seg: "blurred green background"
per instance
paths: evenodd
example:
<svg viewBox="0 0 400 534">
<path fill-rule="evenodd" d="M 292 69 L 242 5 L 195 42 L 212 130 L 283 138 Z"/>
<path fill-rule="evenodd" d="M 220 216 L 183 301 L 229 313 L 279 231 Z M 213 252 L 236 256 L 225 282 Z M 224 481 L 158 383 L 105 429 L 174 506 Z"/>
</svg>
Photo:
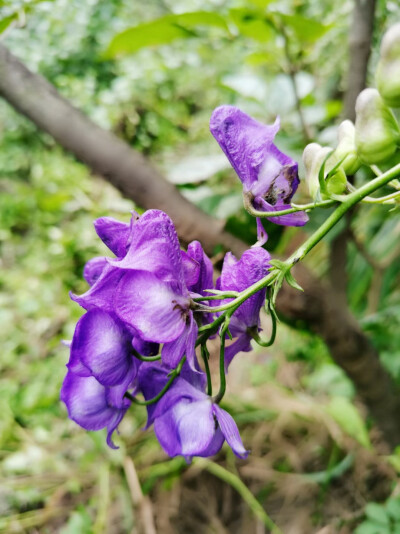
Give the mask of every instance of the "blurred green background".
<svg viewBox="0 0 400 534">
<path fill-rule="evenodd" d="M 213 108 L 224 103 L 237 105 L 263 122 L 272 122 L 279 113 L 283 125 L 276 144 L 298 161 L 309 138 L 333 146 L 345 91 L 352 2 L 240 0 L 148 0 L 32 1 L 0 0 L 0 27 L 2 42 L 31 69 L 44 75 L 63 95 L 101 126 L 110 130 L 145 155 L 193 202 L 213 216 L 227 220 L 227 228 L 249 243 L 255 242 L 255 223 L 242 211 L 241 186 L 207 128 Z M 216 482 L 201 468 L 166 458 L 151 432 L 141 432 L 146 416 L 143 410 L 133 408 L 120 426 L 119 451 L 107 449 L 103 432 L 87 433 L 69 420 L 58 398 L 69 352 L 60 342 L 71 337 L 81 309 L 69 300 L 68 292 L 84 293 L 83 266 L 92 256 L 108 254 L 94 233 L 92 220 L 105 214 L 128 222 L 133 205 L 2 100 L 0 104 L 0 460 L 0 532 L 87 533 L 148 532 L 140 516 L 143 504 L 135 505 L 125 458 L 133 458 L 145 494 L 150 496 L 159 532 L 265 532 L 249 507 L 226 482 Z M 287 532 L 345 532 L 372 533 L 400 532 L 400 508 L 397 483 L 400 455 L 387 456 L 362 406 L 354 402 L 354 387 L 331 360 L 323 343 L 309 332 L 281 325 L 275 347 L 243 357 L 231 374 L 226 404 L 238 420 L 246 444 L 254 451 L 247 463 L 238 465 L 225 449 L 218 459 L 249 486 L 256 498 Z M 399 216 L 379 207 L 358 209 L 351 224 L 357 241 L 351 243 L 348 261 L 350 307 L 379 350 L 383 362 L 396 381 L 400 382 Z M 320 223 L 327 214 L 317 212 L 305 230 L 269 226 L 269 249 L 281 254 Z M 378 1 L 369 78 L 371 85 L 381 34 L 400 17 L 399 3 Z M 327 273 L 329 238 L 307 258 L 308 266 L 322 277 Z M 378 263 L 379 271 L 368 260 L 369 255 Z M 305 188 L 298 195 L 307 199 Z"/>
</svg>

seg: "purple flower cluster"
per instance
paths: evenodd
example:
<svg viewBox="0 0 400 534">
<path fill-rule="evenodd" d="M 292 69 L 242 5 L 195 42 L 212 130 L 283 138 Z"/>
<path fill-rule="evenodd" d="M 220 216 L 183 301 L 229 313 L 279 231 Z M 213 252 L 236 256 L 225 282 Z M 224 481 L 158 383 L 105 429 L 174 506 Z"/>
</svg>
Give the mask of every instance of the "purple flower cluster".
<svg viewBox="0 0 400 534">
<path fill-rule="evenodd" d="M 70 295 L 86 312 L 77 323 L 70 349 L 67 375 L 62 386 L 61 398 L 66 405 L 70 418 L 87 430 L 107 429 L 107 443 L 114 448 L 112 436 L 132 402 L 145 403 L 148 411 L 148 426 L 154 424 L 155 433 L 165 452 L 171 456 L 210 456 L 219 451 L 225 439 L 238 457 L 245 458 L 247 454 L 234 421 L 218 404 L 225 390 L 225 374 L 236 353 L 251 350 L 250 340 L 260 331 L 259 314 L 265 300 L 266 289 L 259 290 L 229 312 L 229 336 L 234 340 L 225 347 L 225 338 L 221 342 L 221 388 L 217 397 L 211 397 L 211 381 L 199 364 L 196 354 L 196 344 L 205 345 L 204 332 L 211 337 L 226 318 L 219 305 L 228 303 L 233 299 L 210 300 L 207 290 L 215 289 L 220 292 L 239 293 L 266 276 L 270 268 L 270 255 L 265 249 L 255 245 L 238 259 L 229 252 L 225 257 L 221 274 L 214 289 L 212 263 L 197 241 L 190 243 L 186 251 L 181 250 L 172 220 L 160 210 L 150 210 L 139 217 L 135 212 L 129 224 L 105 217 L 95 221 L 96 232 L 115 258 L 97 257 L 86 263 L 84 276 L 90 287 L 84 295 Z M 279 127 L 279 119 L 271 126 L 262 125 L 236 108 L 222 105 L 213 112 L 210 125 L 212 132 L 243 183 L 245 197 L 255 209 L 270 212 L 287 208 L 298 186 L 297 163 L 278 150 L 273 142 Z M 281 225 L 301 226 L 307 222 L 307 214 L 301 212 L 270 217 L 271 221 Z M 266 235 L 258 219 L 259 245 L 266 241 Z M 139 393 L 146 401 L 135 398 Z M 222 330 L 227 335 L 227 323 Z"/>
<path fill-rule="evenodd" d="M 131 399 L 140 393 L 148 400 L 156 397 L 168 382 L 170 372 L 176 368 L 185 356 L 181 372 L 163 396 L 153 404 L 148 405 L 148 425 L 154 423 L 155 432 L 164 450 L 171 456 L 207 456 L 217 453 L 225 439 L 238 457 L 247 455 L 232 417 L 206 394 L 206 377 L 197 360 L 195 348 L 199 327 L 212 321 L 218 315 L 210 313 L 201 313 L 192 298 L 202 298 L 207 303 L 205 290 L 213 287 L 213 270 L 211 262 L 197 241 L 190 243 L 186 252 L 182 251 L 171 219 L 161 211 L 149 210 L 140 217 L 133 215 L 129 225 L 107 217 L 95 220 L 95 230 L 116 258 L 93 258 L 85 265 L 84 276 L 91 288 L 81 296 L 70 296 L 87 311 L 77 323 L 71 344 L 67 375 L 62 386 L 61 397 L 67 407 L 70 418 L 87 430 L 108 429 L 107 443 L 113 448 L 112 435 L 131 404 Z M 230 253 L 226 257 L 221 275 L 216 288 L 241 291 L 265 275 L 269 267 L 269 255 L 262 247 L 246 251 L 239 262 Z M 248 327 L 258 327 L 258 317 L 265 295 L 262 290 L 239 307 L 232 318 L 232 335 L 238 339 L 227 350 L 227 366 L 238 351 L 250 349 Z M 161 352 L 161 361 L 153 361 L 149 358 Z"/>
</svg>

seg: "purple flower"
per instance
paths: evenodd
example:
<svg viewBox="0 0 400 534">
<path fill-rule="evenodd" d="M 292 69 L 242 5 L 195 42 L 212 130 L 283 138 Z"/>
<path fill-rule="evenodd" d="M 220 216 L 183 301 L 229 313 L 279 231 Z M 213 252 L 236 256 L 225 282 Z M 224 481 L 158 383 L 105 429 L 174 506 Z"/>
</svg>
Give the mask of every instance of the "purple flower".
<svg viewBox="0 0 400 534">
<path fill-rule="evenodd" d="M 236 424 L 230 415 L 213 402 L 211 398 L 204 393 L 204 381 L 198 378 L 198 374 L 187 368 L 180 377 L 176 378 L 169 390 L 154 406 L 148 406 L 148 427 L 154 422 L 154 429 L 157 437 L 165 452 L 172 457 L 181 455 L 188 459 L 194 456 L 208 457 L 216 454 L 222 446 L 225 439 L 228 443 L 237 457 L 246 458 L 248 453 L 242 443 Z M 159 365 L 142 366 L 139 376 L 140 387 L 146 399 L 153 398 L 162 388 L 168 380 L 166 369 Z"/>
<path fill-rule="evenodd" d="M 117 448 L 112 441 L 112 434 L 119 424 L 125 414 L 131 403 L 124 395 L 130 384 L 126 381 L 117 386 L 111 387 L 106 387 L 98 382 L 93 376 L 78 376 L 70 370 L 66 376 L 63 383 L 60 397 L 67 407 L 69 418 L 85 429 L 93 431 L 107 428 L 107 444 L 112 448 Z"/>
<path fill-rule="evenodd" d="M 242 291 L 268 274 L 270 266 L 270 254 L 264 249 L 260 247 L 255 247 L 244 252 L 239 261 L 233 254 L 229 252 L 225 256 L 221 275 L 217 282 L 217 288 L 223 291 Z M 239 306 L 232 316 L 229 329 L 233 337 L 238 339 L 225 349 L 225 364 L 227 368 L 235 355 L 241 351 L 247 352 L 251 350 L 250 342 L 252 338 L 248 330 L 259 328 L 259 314 L 265 300 L 266 289 L 262 289 L 253 295 Z"/>
<path fill-rule="evenodd" d="M 210 130 L 224 152 L 243 184 L 244 193 L 256 209 L 269 212 L 283 210 L 291 207 L 290 202 L 299 184 L 297 163 L 288 156 L 279 151 L 273 142 L 280 126 L 280 122 L 278 117 L 273 125 L 265 125 L 260 123 L 233 106 L 220 106 L 214 110 L 210 122 Z M 308 221 L 308 217 L 303 211 L 290 214 L 267 218 L 273 223 L 288 226 L 303 226 Z M 261 223 L 257 226 L 260 232 Z"/>
<path fill-rule="evenodd" d="M 119 318 L 137 331 L 141 339 L 151 342 L 164 343 L 162 354 L 163 362 L 171 368 L 176 366 L 185 353 L 189 363 L 195 370 L 195 345 L 198 328 L 193 316 L 192 302 L 185 280 L 185 273 L 178 238 L 171 219 L 163 212 L 156 210 L 150 210 L 143 215 L 135 225 L 133 236 L 126 256 L 121 260 L 114 260 L 109 263 L 123 273 L 113 295 L 113 307 Z M 191 279 L 195 279 L 191 273 Z"/>
</svg>

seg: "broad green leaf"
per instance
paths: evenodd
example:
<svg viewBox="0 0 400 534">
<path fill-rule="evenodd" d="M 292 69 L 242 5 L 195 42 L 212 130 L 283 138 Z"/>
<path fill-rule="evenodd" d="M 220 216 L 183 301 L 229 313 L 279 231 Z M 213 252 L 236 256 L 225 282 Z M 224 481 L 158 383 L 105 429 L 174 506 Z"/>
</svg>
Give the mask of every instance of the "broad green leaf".
<svg viewBox="0 0 400 534">
<path fill-rule="evenodd" d="M 354 532 L 354 534 L 391 534 L 391 532 L 389 528 L 381 527 L 383 526 L 372 521 L 366 521 L 359 525 Z"/>
<path fill-rule="evenodd" d="M 398 522 L 400 519 L 400 498 L 392 498 L 394 499 L 389 499 L 386 504 L 386 510 L 388 514 L 393 520 Z"/>
<path fill-rule="evenodd" d="M 315 20 L 296 15 L 279 14 L 280 18 L 285 26 L 287 26 L 291 28 L 300 42 L 307 42 L 311 43 L 315 42 L 331 29 L 332 25 L 325 25 Z"/>
<path fill-rule="evenodd" d="M 8 16 L 0 20 L 0 34 L 4 32 L 9 26 L 17 17 L 17 14 L 15 13 L 13 14 Z"/>
<path fill-rule="evenodd" d="M 365 511 L 366 515 L 370 520 L 383 525 L 389 525 L 389 518 L 383 506 L 373 502 L 367 504 Z"/>
<path fill-rule="evenodd" d="M 129 28 L 115 36 L 112 40 L 103 56 L 109 58 L 125 54 L 133 53 L 145 47 L 168 44 L 177 39 L 193 37 L 197 35 L 194 30 L 197 26 L 214 26 L 222 28 L 228 31 L 226 23 L 223 17 L 216 13 L 205 11 L 196 11 L 198 12 L 185 13 L 176 15 L 170 14 L 155 20 Z"/>
<path fill-rule="evenodd" d="M 273 34 L 273 29 L 267 17 L 260 11 L 243 8 L 239 9 L 231 9 L 229 13 L 232 20 L 238 29 L 241 35 L 248 37 L 260 42 L 266 42 L 270 40 Z"/>
<path fill-rule="evenodd" d="M 350 401 L 343 397 L 334 397 L 326 408 L 328 413 L 332 416 L 345 432 L 359 442 L 363 446 L 369 449 L 371 448 L 371 444 L 369 438 L 366 427 L 358 411 Z"/>
</svg>

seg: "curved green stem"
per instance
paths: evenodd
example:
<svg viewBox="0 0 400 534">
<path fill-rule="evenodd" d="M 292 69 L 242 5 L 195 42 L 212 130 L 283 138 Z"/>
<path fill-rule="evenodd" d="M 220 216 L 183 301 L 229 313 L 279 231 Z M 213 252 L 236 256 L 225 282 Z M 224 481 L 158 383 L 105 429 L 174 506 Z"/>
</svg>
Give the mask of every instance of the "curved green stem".
<svg viewBox="0 0 400 534">
<path fill-rule="evenodd" d="M 277 317 L 275 312 L 272 308 L 270 300 L 268 303 L 268 307 L 270 312 L 272 323 L 272 329 L 270 338 L 267 342 L 260 337 L 257 327 L 248 329 L 248 332 L 255 341 L 259 345 L 263 347 L 267 347 L 272 346 L 274 342 L 276 337 L 277 327 Z"/>
<path fill-rule="evenodd" d="M 214 403 L 218 404 L 222 399 L 225 393 L 226 389 L 225 363 L 225 336 L 229 326 L 230 317 L 231 313 L 228 314 L 230 315 L 226 314 L 224 324 L 221 329 L 220 336 L 220 356 L 219 361 L 220 383 L 220 387 L 218 392 L 216 396 L 212 399 Z"/>
<path fill-rule="evenodd" d="M 151 362 L 160 360 L 161 359 L 161 355 L 149 356 L 144 356 L 142 355 L 132 347 L 132 352 L 133 356 L 141 361 L 147 362 Z"/>
<path fill-rule="evenodd" d="M 282 210 L 271 211 L 267 212 L 258 210 L 253 207 L 251 199 L 248 194 L 243 194 L 243 200 L 244 206 L 247 212 L 255 217 L 265 218 L 274 217 L 285 215 L 302 211 L 307 211 L 311 210 L 315 208 L 324 207 L 330 207 L 336 204 L 337 201 L 331 199 L 318 202 L 311 203 L 303 205 L 294 205 L 290 208 Z"/>
<path fill-rule="evenodd" d="M 170 378 L 166 384 L 158 394 L 154 397 L 148 400 L 142 401 L 138 399 L 132 395 L 128 392 L 123 395 L 134 403 L 139 405 L 146 406 L 153 404 L 160 400 L 163 395 L 167 392 L 174 381 L 180 373 L 182 369 L 183 365 L 186 360 L 186 355 L 180 361 L 177 367 L 171 371 Z"/>
<path fill-rule="evenodd" d="M 209 365 L 209 352 L 207 348 L 205 343 L 201 345 L 201 353 L 204 364 L 205 369 L 207 378 L 207 395 L 211 396 L 212 394 L 212 386 L 211 375 Z"/>
</svg>

